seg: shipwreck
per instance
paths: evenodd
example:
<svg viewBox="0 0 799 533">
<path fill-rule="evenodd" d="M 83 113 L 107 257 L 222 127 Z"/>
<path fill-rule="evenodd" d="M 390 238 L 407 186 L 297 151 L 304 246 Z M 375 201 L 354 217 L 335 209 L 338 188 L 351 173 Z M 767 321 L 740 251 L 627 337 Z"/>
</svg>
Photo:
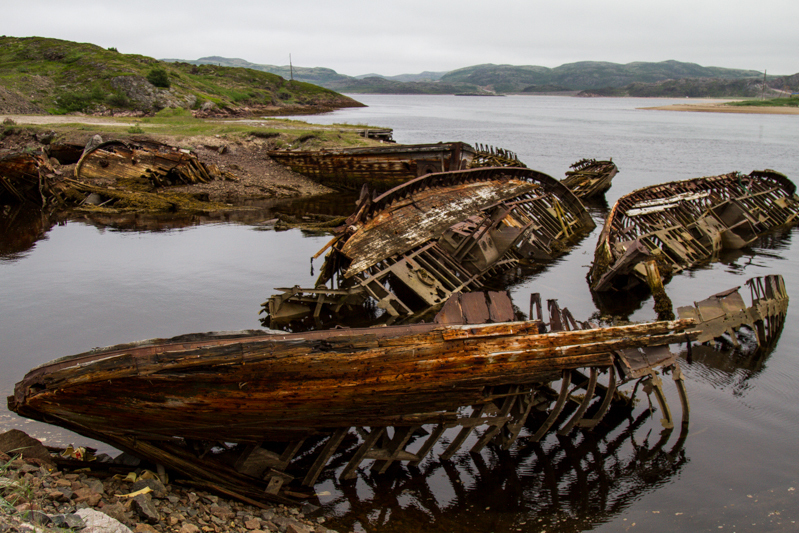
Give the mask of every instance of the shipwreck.
<svg viewBox="0 0 799 533">
<path fill-rule="evenodd" d="M 293 150 L 274 150 L 267 153 L 271 159 L 331 188 L 358 190 L 366 183 L 372 191 L 383 192 L 407 181 L 428 174 L 483 167 L 525 167 L 514 153 L 504 149 L 480 145 L 472 146 L 462 142 L 441 143 L 340 149 L 326 149 L 309 151 Z"/>
<path fill-rule="evenodd" d="M 22 152 L 0 158 L 0 205 L 28 205 L 46 208 L 94 206 L 121 209 L 144 206 L 164 210 L 177 210 L 177 205 L 202 210 L 199 199 L 190 197 L 180 198 L 176 195 L 166 198 L 156 193 L 171 186 L 204 183 L 214 180 L 237 180 L 236 176 L 212 164 L 204 163 L 191 151 L 147 140 L 105 141 L 96 136 L 85 146 L 70 144 L 55 144 L 43 146 L 41 153 Z"/>
<path fill-rule="evenodd" d="M 569 189 L 550 176 L 530 169 L 493 167 L 431 174 L 409 181 L 374 198 L 364 192 L 354 213 L 335 232 L 335 236 L 316 256 L 328 251 L 314 287 L 278 288 L 283 292 L 270 298 L 264 305 L 268 322 L 279 323 L 309 317 L 334 316 L 343 309 L 371 302 L 384 312 L 385 318 L 409 317 L 441 305 L 453 294 L 484 289 L 486 281 L 523 265 L 540 266 L 563 254 L 596 226 L 582 204 Z"/>
<path fill-rule="evenodd" d="M 688 423 L 689 405 L 676 352 L 669 347 L 747 328 L 766 334 L 761 322 L 783 318 L 788 303 L 781 276 L 751 282 L 757 288 L 751 309 L 730 307 L 735 289 L 714 298 L 726 312 L 707 314 L 713 304 L 702 303 L 679 320 L 604 326 L 575 320 L 567 310 L 548 300 L 549 321 L 544 323 L 541 297 L 532 294 L 529 319 L 517 322 L 507 293 L 473 293 L 453 295 L 432 323 L 294 333 L 259 331 L 190 335 L 113 346 L 59 359 L 32 370 L 16 385 L 8 407 L 20 415 L 60 426 L 101 441 L 178 472 L 205 487 L 248 500 L 288 501 L 296 484 L 312 486 L 329 463 L 341 464 L 340 446 L 349 450 L 340 478 L 352 479 L 363 461 L 372 460 L 372 470 L 380 474 L 399 461 L 418 466 L 450 428 L 454 432 L 439 458 L 451 459 L 469 439 L 471 451 L 478 452 L 490 443 L 508 450 L 519 438 L 534 443 L 553 430 L 564 436 L 576 429 L 597 426 L 613 403 L 631 401 L 618 387 L 625 381 L 635 381 L 658 400 L 664 429 L 675 426 L 662 386 L 662 370 L 672 374 L 682 405 L 682 427 Z"/>
<path fill-rule="evenodd" d="M 626 290 L 641 284 L 655 287 L 671 276 L 691 267 L 714 260 L 722 249 L 736 249 L 744 247 L 771 230 L 796 224 L 799 204 L 795 185 L 784 175 L 771 169 L 743 174 L 738 172 L 655 185 L 637 190 L 620 198 L 612 208 L 600 235 L 588 279 L 592 291 Z"/>
<path fill-rule="evenodd" d="M 572 170 L 566 172 L 566 177 L 560 181 L 571 190 L 578 198 L 585 199 L 597 197 L 602 195 L 611 188 L 613 178 L 615 177 L 619 170 L 615 163 L 611 160 L 582 159 L 569 166 Z"/>
</svg>

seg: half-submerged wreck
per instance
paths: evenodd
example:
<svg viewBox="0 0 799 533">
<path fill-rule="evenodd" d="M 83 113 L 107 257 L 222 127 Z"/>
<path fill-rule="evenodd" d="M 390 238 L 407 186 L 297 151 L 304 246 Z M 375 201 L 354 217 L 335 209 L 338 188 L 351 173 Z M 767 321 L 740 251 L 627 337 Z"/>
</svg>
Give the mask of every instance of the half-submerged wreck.
<svg viewBox="0 0 799 533">
<path fill-rule="evenodd" d="M 121 209 L 138 206 L 175 210 L 178 203 L 201 210 L 200 202 L 193 198 L 179 199 L 173 196 L 171 200 L 156 196 L 156 191 L 174 185 L 205 183 L 215 180 L 238 180 L 233 174 L 219 169 L 216 165 L 203 163 L 191 151 L 151 141 L 103 141 L 97 136 L 85 147 L 74 144 L 56 144 L 44 146 L 39 154 L 24 153 L 14 154 L 0 158 L 0 205 L 14 205 L 27 204 L 42 207 L 76 207 L 92 205 Z"/>
<path fill-rule="evenodd" d="M 59 359 L 29 371 L 8 400 L 9 408 L 23 416 L 55 424 L 109 444 L 176 471 L 209 488 L 246 499 L 286 501 L 282 486 L 296 479 L 308 487 L 313 485 L 344 441 L 351 452 L 339 477 L 354 478 L 362 461 L 373 460 L 372 471 L 382 473 L 399 460 L 418 466 L 449 428 L 457 432 L 440 455 L 444 461 L 452 457 L 478 428 L 484 427 L 470 451 L 478 452 L 490 443 L 508 450 L 520 436 L 533 443 L 555 428 L 562 435 L 598 424 L 613 402 L 631 400 L 617 390 L 622 381 L 637 380 L 656 396 L 665 429 L 675 426 L 664 396 L 659 369 L 669 370 L 676 383 L 683 409 L 683 427 L 688 421 L 688 402 L 677 359 L 668 346 L 702 338 L 709 323 L 700 308 L 688 319 L 602 327 L 575 321 L 568 312 L 549 300 L 550 320 L 544 323 L 540 297 L 532 295 L 529 321 L 503 321 L 513 314 L 509 298 L 503 293 L 472 293 L 453 296 L 433 323 L 360 329 L 342 329 L 297 333 L 253 331 L 192 335 L 113 346 Z M 754 303 L 761 315 L 738 311 L 725 316 L 725 331 L 784 313 L 787 302 L 781 278 L 775 277 L 764 284 L 775 289 Z"/>
<path fill-rule="evenodd" d="M 582 159 L 569 166 L 572 170 L 566 172 L 566 177 L 560 181 L 571 190 L 578 198 L 585 199 L 596 197 L 601 195 L 611 188 L 613 178 L 618 173 L 619 169 L 612 160 Z"/>
<path fill-rule="evenodd" d="M 652 286 L 683 270 L 716 259 L 720 250 L 743 248 L 770 230 L 795 224 L 799 213 L 799 197 L 795 196 L 796 187 L 784 174 L 771 170 L 762 170 L 746 175 L 738 172 L 656 185 L 637 190 L 619 199 L 613 207 L 601 232 L 588 278 L 592 291 L 625 290 L 642 283 Z"/>
<path fill-rule="evenodd" d="M 530 169 L 493 167 L 427 175 L 410 181 L 374 198 L 363 194 L 356 211 L 336 232 L 335 237 L 316 257 L 329 248 L 316 283 L 310 288 L 280 288 L 284 293 L 273 296 L 263 305 L 270 321 L 278 323 L 311 315 L 318 318 L 322 312 L 336 314 L 343 306 L 358 306 L 368 299 L 387 312 L 388 317 L 406 317 L 443 304 L 453 293 L 483 290 L 485 281 L 524 264 L 532 266 L 542 264 L 564 253 L 596 226 L 590 216 L 570 190 L 552 177 Z"/>
<path fill-rule="evenodd" d="M 382 192 L 397 186 L 406 181 L 428 174 L 482 167 L 525 167 L 514 153 L 500 148 L 478 145 L 474 147 L 462 142 L 339 149 L 326 149 L 310 151 L 278 150 L 267 152 L 273 160 L 325 185 L 338 189 L 358 190 L 366 183 L 372 191 Z"/>
</svg>

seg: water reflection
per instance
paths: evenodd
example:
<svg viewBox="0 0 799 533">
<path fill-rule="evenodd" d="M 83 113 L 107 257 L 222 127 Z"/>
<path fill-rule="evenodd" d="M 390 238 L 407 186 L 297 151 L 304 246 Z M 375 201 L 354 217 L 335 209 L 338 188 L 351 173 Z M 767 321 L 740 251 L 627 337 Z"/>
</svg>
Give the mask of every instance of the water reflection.
<svg viewBox="0 0 799 533">
<path fill-rule="evenodd" d="M 684 448 L 687 429 L 675 437 L 670 430 L 657 433 L 652 428 L 649 409 L 637 414 L 623 408 L 617 408 L 609 413 L 600 425 L 592 431 L 573 432 L 568 436 L 552 436 L 542 443 L 526 443 L 507 453 L 496 449 L 459 457 L 454 461 L 425 461 L 419 468 L 395 467 L 386 475 L 377 476 L 364 472 L 356 482 L 329 481 L 327 486 L 337 494 L 324 502 L 325 514 L 334 516 L 330 522 L 335 529 L 361 531 L 576 531 L 590 529 L 619 515 L 643 495 L 670 481 L 689 461 Z"/>
<path fill-rule="evenodd" d="M 719 389 L 732 389 L 734 396 L 741 396 L 752 387 L 751 382 L 766 369 L 766 364 L 771 354 L 775 351 L 784 328 L 786 316 L 774 316 L 767 319 L 763 325 L 762 339 L 758 339 L 758 333 L 748 327 L 742 327 L 737 337 L 739 346 L 735 347 L 729 338 L 724 337 L 712 342 L 692 346 L 690 350 L 684 350 L 681 355 L 687 362 L 686 372 L 693 379 L 699 378 Z"/>
<path fill-rule="evenodd" d="M 6 205 L 0 207 L 0 260 L 16 260 L 24 257 L 25 253 L 33 247 L 37 241 L 45 237 L 46 233 L 55 225 L 55 221 L 38 209 L 23 205 Z"/>
</svg>

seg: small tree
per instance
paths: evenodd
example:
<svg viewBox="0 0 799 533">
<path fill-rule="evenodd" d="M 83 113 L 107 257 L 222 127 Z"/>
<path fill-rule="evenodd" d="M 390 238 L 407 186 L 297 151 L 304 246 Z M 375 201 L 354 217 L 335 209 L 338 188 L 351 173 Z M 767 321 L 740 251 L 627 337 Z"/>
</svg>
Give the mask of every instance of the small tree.
<svg viewBox="0 0 799 533">
<path fill-rule="evenodd" d="M 153 85 L 157 87 L 164 88 L 169 88 L 171 84 L 167 73 L 164 69 L 160 68 L 155 68 L 150 70 L 147 76 L 147 80 Z"/>
</svg>

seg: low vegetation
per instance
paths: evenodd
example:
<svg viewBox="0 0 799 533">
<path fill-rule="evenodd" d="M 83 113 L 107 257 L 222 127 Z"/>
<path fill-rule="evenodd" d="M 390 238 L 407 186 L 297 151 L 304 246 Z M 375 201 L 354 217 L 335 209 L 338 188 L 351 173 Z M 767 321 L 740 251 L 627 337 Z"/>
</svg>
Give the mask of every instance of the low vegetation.
<svg viewBox="0 0 799 533">
<path fill-rule="evenodd" d="M 273 114 L 321 111 L 362 105 L 356 101 L 327 89 L 299 81 L 291 81 L 270 73 L 243 68 L 161 62 L 146 56 L 119 53 L 115 48 L 106 49 L 90 44 L 37 37 L 0 37 L 0 112 L 64 114 L 78 112 L 105 115 L 148 115 L 166 108 L 190 109 L 202 116 L 240 116 L 268 112 Z"/>
<path fill-rule="evenodd" d="M 799 107 L 799 97 L 783 97 L 779 98 L 755 100 L 746 100 L 726 103 L 725 105 L 734 106 L 743 106 L 766 107 Z"/>
</svg>

